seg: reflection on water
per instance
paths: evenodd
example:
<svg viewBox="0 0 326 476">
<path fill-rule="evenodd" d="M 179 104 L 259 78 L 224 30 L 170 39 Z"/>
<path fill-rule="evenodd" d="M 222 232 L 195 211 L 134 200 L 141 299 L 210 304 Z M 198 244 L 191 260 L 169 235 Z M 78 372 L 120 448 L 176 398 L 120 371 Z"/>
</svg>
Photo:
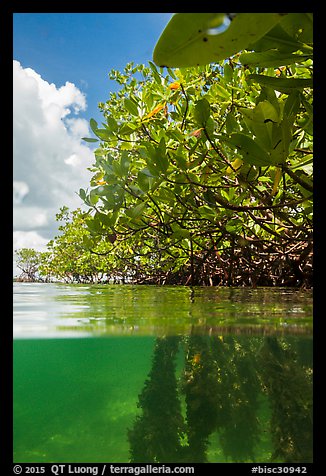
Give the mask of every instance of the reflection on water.
<svg viewBox="0 0 326 476">
<path fill-rule="evenodd" d="M 185 362 L 178 383 L 175 373 L 175 360 L 180 339 L 176 337 L 157 338 L 151 370 L 139 398 L 140 415 L 136 417 L 133 427 L 129 432 L 131 462 L 201 462 L 214 461 L 214 453 L 223 453 L 224 460 L 233 462 L 264 461 L 261 454 L 263 439 L 268 440 L 270 460 L 291 463 L 312 461 L 312 369 L 310 341 L 272 337 L 256 338 L 190 336 L 182 340 Z M 185 405 L 183 415 L 181 401 Z M 215 433 L 215 439 L 209 439 Z"/>
<path fill-rule="evenodd" d="M 312 300 L 312 292 L 283 288 L 231 288 L 170 286 L 94 285 L 95 286 L 36 283 L 14 283 L 14 335 L 19 338 L 34 337 L 62 337 L 96 335 L 174 335 L 192 332 L 194 328 L 205 333 L 209 331 L 216 333 L 234 331 L 241 333 L 302 333 L 311 332 Z"/>
<path fill-rule="evenodd" d="M 136 286 L 100 286 L 16 283 L 14 291 L 14 462 L 89 462 L 158 462 L 312 462 L 312 300 L 311 293 L 287 289 L 251 289 Z"/>
</svg>

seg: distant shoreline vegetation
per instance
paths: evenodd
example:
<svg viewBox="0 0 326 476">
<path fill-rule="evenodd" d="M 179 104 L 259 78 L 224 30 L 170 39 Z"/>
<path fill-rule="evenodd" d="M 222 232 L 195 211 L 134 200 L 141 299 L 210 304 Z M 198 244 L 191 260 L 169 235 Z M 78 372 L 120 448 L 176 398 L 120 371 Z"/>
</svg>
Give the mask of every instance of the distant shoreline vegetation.
<svg viewBox="0 0 326 476">
<path fill-rule="evenodd" d="M 204 268 L 202 260 L 195 256 L 181 267 L 173 271 L 173 262 L 169 259 L 170 269 L 166 267 L 166 260 L 160 258 L 160 254 L 153 254 L 149 262 L 143 261 L 141 256 L 134 253 L 131 258 L 110 253 L 95 253 L 88 249 L 84 249 L 79 241 L 71 239 L 73 233 L 78 233 L 82 242 L 83 233 L 88 233 L 86 225 L 81 226 L 80 217 L 87 215 L 79 210 L 70 213 L 64 208 L 67 223 L 62 228 L 63 234 L 48 243 L 49 252 L 40 252 L 27 248 L 16 250 L 17 267 L 22 271 L 20 275 L 14 277 L 14 282 L 37 282 L 44 283 L 59 282 L 73 284 L 139 284 L 174 285 L 231 286 L 275 286 L 311 288 L 313 284 L 312 251 L 306 256 L 304 267 L 298 269 L 293 264 L 298 252 L 299 247 L 292 253 L 281 255 L 273 253 L 263 255 L 258 262 L 252 262 L 249 268 L 247 256 L 245 247 L 234 247 L 229 255 L 224 254 L 223 259 L 209 260 Z M 78 216 L 78 228 L 74 226 Z M 69 218 L 72 214 L 74 218 L 71 223 Z"/>
</svg>

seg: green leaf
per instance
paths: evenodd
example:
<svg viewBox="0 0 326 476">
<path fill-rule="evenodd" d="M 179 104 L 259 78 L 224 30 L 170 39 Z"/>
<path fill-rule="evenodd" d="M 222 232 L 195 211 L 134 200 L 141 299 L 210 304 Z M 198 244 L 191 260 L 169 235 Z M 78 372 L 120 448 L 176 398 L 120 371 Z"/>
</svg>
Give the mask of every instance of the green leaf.
<svg viewBox="0 0 326 476">
<path fill-rule="evenodd" d="M 254 108 L 253 113 L 253 121 L 256 122 L 261 122 L 266 123 L 270 122 L 274 123 L 279 121 L 279 115 L 275 108 L 269 101 L 265 100 L 258 103 L 256 107 Z"/>
<path fill-rule="evenodd" d="M 291 13 L 282 19 L 280 25 L 287 34 L 301 42 L 307 44 L 311 44 L 313 41 L 313 17 L 312 13 Z"/>
<path fill-rule="evenodd" d="M 118 209 L 122 205 L 124 192 L 122 189 L 122 191 L 115 185 L 107 185 L 102 187 L 102 190 L 98 191 L 99 196 L 100 196 L 106 210 L 114 210 Z"/>
<path fill-rule="evenodd" d="M 93 132 L 96 134 L 97 128 L 98 128 L 98 124 L 92 117 L 90 120 L 90 126 Z"/>
<path fill-rule="evenodd" d="M 104 226 L 105 227 L 110 227 L 115 224 L 116 219 L 116 215 L 115 217 L 112 213 L 110 214 L 98 213 L 97 216 L 99 220 Z"/>
<path fill-rule="evenodd" d="M 159 143 L 158 149 L 161 155 L 165 155 L 166 153 L 166 144 L 165 139 L 166 138 L 162 137 Z"/>
<path fill-rule="evenodd" d="M 130 189 L 135 197 L 139 198 L 144 195 L 145 192 L 138 187 L 139 186 L 134 185 L 130 184 L 132 185 L 129 185 L 129 189 Z"/>
<path fill-rule="evenodd" d="M 230 95 L 228 91 L 220 84 L 218 83 L 216 83 L 212 85 L 209 92 L 210 95 L 216 95 L 221 97 L 225 99 L 230 99 Z"/>
<path fill-rule="evenodd" d="M 83 200 L 85 200 L 86 196 L 86 193 L 84 189 L 80 188 L 79 193 L 80 198 Z"/>
<path fill-rule="evenodd" d="M 312 21 L 309 14 L 296 14 L 290 13 L 282 18 L 282 20 L 277 24 L 266 34 L 260 39 L 251 45 L 251 49 L 256 51 L 264 51 L 272 49 L 278 49 L 280 53 L 288 54 L 300 50 L 308 53 L 312 53 L 312 47 L 305 43 L 312 43 Z"/>
<path fill-rule="evenodd" d="M 226 82 L 226 83 L 230 83 L 232 81 L 233 77 L 233 69 L 229 62 L 223 65 L 224 74 L 224 78 Z"/>
<path fill-rule="evenodd" d="M 266 100 L 270 102 L 274 107 L 280 117 L 281 108 L 280 106 L 281 104 L 278 99 L 276 93 L 272 88 L 267 88 L 269 87 L 261 86 L 261 91 L 259 95 L 256 100 L 257 105 L 261 102 Z"/>
<path fill-rule="evenodd" d="M 199 125 L 205 125 L 205 124 L 210 116 L 210 105 L 207 99 L 203 98 L 196 103 L 194 110 L 194 116 Z"/>
<path fill-rule="evenodd" d="M 239 58 L 240 62 L 244 65 L 250 65 L 260 67 L 277 67 L 284 66 L 296 63 L 300 63 L 307 60 L 308 58 L 312 58 L 312 55 L 306 55 L 283 53 L 276 49 L 270 50 L 261 52 L 247 53 L 242 53 Z"/>
<path fill-rule="evenodd" d="M 239 121 L 236 120 L 233 112 L 229 112 L 226 118 L 225 124 L 226 130 L 227 133 L 230 134 L 235 131 L 239 130 Z"/>
<path fill-rule="evenodd" d="M 87 142 L 98 142 L 98 139 L 92 138 L 88 138 L 84 137 L 81 139 Z"/>
<path fill-rule="evenodd" d="M 267 151 L 271 149 L 272 145 L 272 140 L 273 128 L 275 124 L 279 122 L 279 115 L 274 106 L 269 102 L 270 101 L 265 100 L 258 103 L 254 109 L 242 108 L 238 108 L 244 117 L 246 124 L 250 130 L 256 137 L 256 141 Z"/>
<path fill-rule="evenodd" d="M 138 172 L 137 179 L 137 183 L 142 191 L 146 193 L 147 192 L 151 189 L 151 186 L 153 182 L 153 177 L 149 170 L 146 168 Z"/>
<path fill-rule="evenodd" d="M 216 211 L 208 206 L 207 205 L 203 205 L 198 208 L 198 212 L 200 213 L 200 216 L 211 221 L 216 219 Z"/>
<path fill-rule="evenodd" d="M 86 224 L 89 230 L 93 233 L 99 233 L 103 232 L 102 227 L 97 217 L 95 215 L 92 219 L 91 217 L 86 220 Z"/>
<path fill-rule="evenodd" d="M 153 144 L 147 143 L 146 146 L 148 153 L 148 157 L 146 157 L 147 167 L 151 174 L 157 177 L 160 173 L 164 173 L 167 171 L 169 164 L 169 160 L 166 154 L 165 147 L 165 142 L 164 138 L 162 138 L 159 145 L 156 147 L 153 146 Z"/>
<path fill-rule="evenodd" d="M 250 44 L 265 35 L 274 25 L 280 21 L 284 14 L 274 13 L 237 13 L 231 22 L 225 13 L 175 13 L 162 33 L 155 47 L 153 55 L 154 62 L 159 66 L 174 67 L 187 67 L 206 64 L 225 59 L 246 48 Z"/>
<path fill-rule="evenodd" d="M 128 112 L 129 112 L 133 115 L 138 117 L 139 116 L 138 112 L 138 108 L 136 103 L 132 100 L 128 98 L 125 98 L 124 101 L 124 105 Z"/>
<path fill-rule="evenodd" d="M 173 237 L 178 239 L 183 238 L 190 238 L 191 236 L 190 232 L 186 229 L 181 227 L 179 224 L 175 223 L 174 222 L 171 226 L 173 233 Z"/>
<path fill-rule="evenodd" d="M 284 105 L 283 114 L 289 117 L 294 116 L 296 116 L 299 110 L 300 106 L 300 95 L 299 91 L 295 90 L 289 94 L 286 101 Z"/>
<path fill-rule="evenodd" d="M 313 134 L 313 117 L 311 114 L 307 113 L 305 113 L 302 118 L 298 119 L 298 122 L 297 120 L 298 125 L 310 135 L 312 136 Z"/>
<path fill-rule="evenodd" d="M 93 247 L 94 246 L 94 242 L 93 239 L 86 235 L 84 237 L 83 235 L 82 241 L 82 245 L 86 248 L 88 249 Z"/>
<path fill-rule="evenodd" d="M 263 75 L 257 74 L 250 74 L 247 78 L 248 81 L 252 81 L 257 83 L 271 88 L 280 92 L 287 94 L 291 93 L 295 89 L 312 88 L 313 84 L 313 79 L 289 78 L 280 78 Z"/>
<path fill-rule="evenodd" d="M 128 152 L 123 150 L 121 154 L 120 162 L 120 166 L 121 172 L 125 177 L 128 173 L 129 169 L 131 161 L 130 161 Z"/>
<path fill-rule="evenodd" d="M 225 227 L 228 232 L 232 234 L 235 233 L 240 232 L 242 228 L 243 225 L 241 220 L 239 219 L 232 219 L 230 220 L 229 220 Z"/>
<path fill-rule="evenodd" d="M 129 135 L 136 131 L 137 129 L 137 125 L 130 122 L 129 123 L 125 122 L 127 123 L 123 123 L 119 130 L 119 134 L 124 135 Z"/>
<path fill-rule="evenodd" d="M 302 103 L 306 110 L 306 111 L 303 116 L 297 120 L 298 125 L 306 132 L 310 135 L 312 136 L 313 134 L 313 106 L 305 99 L 304 95 L 301 95 L 301 97 Z"/>
<path fill-rule="evenodd" d="M 95 189 L 91 190 L 89 197 L 89 202 L 92 204 L 90 205 L 95 205 L 98 201 L 99 200 L 99 196 L 97 190 L 98 189 Z"/>
<path fill-rule="evenodd" d="M 162 84 L 162 80 L 160 75 L 159 74 L 155 65 L 155 64 L 150 61 L 149 60 L 149 65 L 152 71 L 155 82 L 159 84 L 160 85 Z"/>
<path fill-rule="evenodd" d="M 175 155 L 174 158 L 177 164 L 182 170 L 186 170 L 187 168 L 187 160 L 181 155 Z"/>
<path fill-rule="evenodd" d="M 238 150 L 242 157 L 244 161 L 252 165 L 262 166 L 266 166 L 271 165 L 271 161 L 269 155 L 262 147 L 257 144 L 257 142 L 250 137 L 242 133 L 235 133 L 230 136 L 229 142 L 235 146 Z"/>
<path fill-rule="evenodd" d="M 271 162 L 275 165 L 284 163 L 289 153 L 289 147 L 292 136 L 292 124 L 289 120 L 285 115 L 280 125 L 273 125 L 272 147 L 270 153 Z"/>
<path fill-rule="evenodd" d="M 216 128 L 216 123 L 211 116 L 207 120 L 206 125 L 205 123 L 205 128 L 208 134 L 208 135 L 212 136 Z M 200 137 L 207 137 L 204 134 Z"/>
<path fill-rule="evenodd" d="M 112 137 L 112 135 L 109 130 L 105 129 L 97 129 L 95 133 L 99 138 L 105 141 L 110 141 L 110 140 Z"/>
<path fill-rule="evenodd" d="M 111 116 L 108 116 L 106 120 L 107 120 L 107 123 L 110 130 L 114 132 L 118 130 L 118 124 L 116 120 Z"/>
<path fill-rule="evenodd" d="M 125 142 L 125 141 L 120 144 L 120 149 L 123 150 L 132 150 L 133 148 L 133 147 L 132 143 L 128 142 Z"/>
<path fill-rule="evenodd" d="M 134 207 L 130 208 L 131 209 L 126 210 L 126 215 L 133 219 L 134 219 L 140 216 L 143 212 L 146 206 L 146 203 L 142 202 L 143 203 L 140 203 Z"/>
</svg>

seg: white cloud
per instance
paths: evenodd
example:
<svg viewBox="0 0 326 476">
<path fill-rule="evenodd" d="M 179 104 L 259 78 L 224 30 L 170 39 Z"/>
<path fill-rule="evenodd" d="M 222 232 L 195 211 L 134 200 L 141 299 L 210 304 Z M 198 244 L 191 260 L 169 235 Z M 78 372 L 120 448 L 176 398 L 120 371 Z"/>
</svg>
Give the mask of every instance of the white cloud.
<svg viewBox="0 0 326 476">
<path fill-rule="evenodd" d="M 14 230 L 31 230 L 42 227 L 48 225 L 49 221 L 47 210 L 46 210 L 41 207 L 29 206 L 30 207 L 20 206 L 15 206 L 13 213 L 13 226 Z"/>
<path fill-rule="evenodd" d="M 16 204 L 21 204 L 24 198 L 27 194 L 29 192 L 29 188 L 26 182 L 20 181 L 14 181 L 13 184 L 13 202 L 16 206 Z"/>
<path fill-rule="evenodd" d="M 46 251 L 46 244 L 48 241 L 36 232 L 34 231 L 23 232 L 19 231 L 13 231 L 13 250 L 24 248 L 33 248 L 39 251 Z"/>
<path fill-rule="evenodd" d="M 68 81 L 61 87 L 49 83 L 31 68 L 23 68 L 18 61 L 13 61 L 13 90 L 14 94 L 13 109 L 14 153 L 13 165 L 14 181 L 14 229 L 18 243 L 33 242 L 36 250 L 57 233 L 57 224 L 54 216 L 64 204 L 72 210 L 83 205 L 77 193 L 81 187 L 86 189 L 89 184 L 90 173 L 87 169 L 94 161 L 93 153 L 89 146 L 80 139 L 89 134 L 88 122 L 77 115 L 86 109 L 86 97 L 75 85 Z"/>
</svg>

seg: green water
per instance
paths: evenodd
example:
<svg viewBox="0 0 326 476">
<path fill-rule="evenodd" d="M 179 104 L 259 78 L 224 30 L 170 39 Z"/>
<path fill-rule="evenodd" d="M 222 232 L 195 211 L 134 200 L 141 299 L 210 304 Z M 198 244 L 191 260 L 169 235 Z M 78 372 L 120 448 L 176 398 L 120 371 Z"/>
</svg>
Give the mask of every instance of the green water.
<svg viewBox="0 0 326 476">
<path fill-rule="evenodd" d="M 74 286 L 55 284 L 14 284 L 14 462 L 234 462 L 238 461 L 277 462 L 308 462 L 312 460 L 312 299 L 311 293 L 293 290 L 202 288 L 133 286 Z"/>
</svg>

